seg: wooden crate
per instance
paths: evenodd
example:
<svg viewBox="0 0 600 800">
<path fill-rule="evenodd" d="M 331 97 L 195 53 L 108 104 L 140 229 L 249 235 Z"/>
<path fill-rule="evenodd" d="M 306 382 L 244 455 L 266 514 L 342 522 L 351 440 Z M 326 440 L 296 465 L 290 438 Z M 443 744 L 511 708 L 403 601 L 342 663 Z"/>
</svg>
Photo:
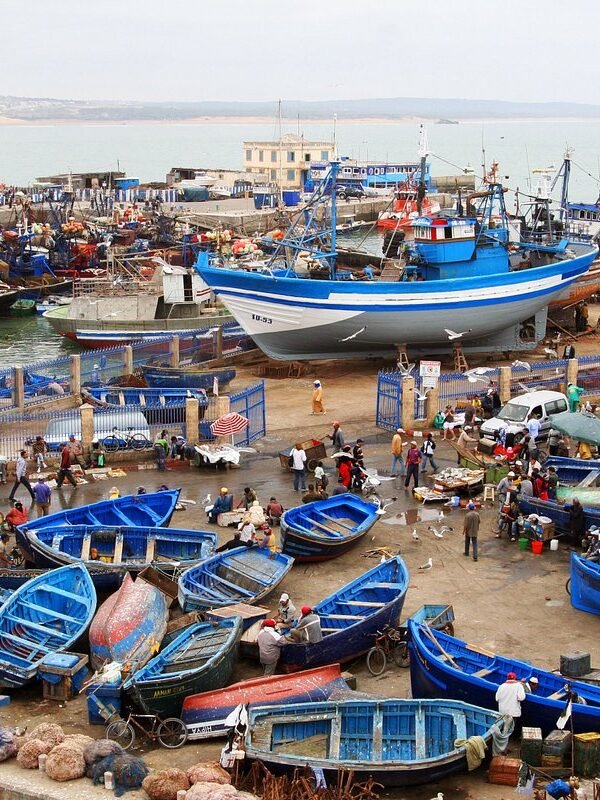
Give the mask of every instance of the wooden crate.
<svg viewBox="0 0 600 800">
<path fill-rule="evenodd" d="M 488 775 L 488 781 L 494 784 L 498 784 L 516 787 L 518 783 L 519 773 L 521 766 L 521 760 L 503 756 L 499 756 L 491 759 Z"/>
<path fill-rule="evenodd" d="M 541 764 L 543 738 L 541 728 L 530 728 L 524 727 L 522 731 L 521 746 L 521 759 L 528 764 L 532 766 L 540 766 Z"/>
</svg>

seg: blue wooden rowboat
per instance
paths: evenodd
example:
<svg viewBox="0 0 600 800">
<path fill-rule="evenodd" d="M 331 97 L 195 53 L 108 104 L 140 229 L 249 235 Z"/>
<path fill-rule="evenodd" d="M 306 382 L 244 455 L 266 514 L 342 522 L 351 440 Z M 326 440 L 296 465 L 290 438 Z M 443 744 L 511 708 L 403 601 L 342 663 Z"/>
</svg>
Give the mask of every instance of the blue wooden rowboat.
<svg viewBox="0 0 600 800">
<path fill-rule="evenodd" d="M 48 654 L 68 649 L 84 634 L 90 624 L 96 608 L 96 592 L 88 572 L 82 564 L 76 564 L 49 571 L 32 579 L 16 590 L 0 608 L 0 686 L 18 688 L 35 677 L 42 660 Z"/>
<path fill-rule="evenodd" d="M 190 694 L 222 688 L 229 681 L 236 662 L 242 630 L 242 618 L 236 617 L 214 622 L 199 622 L 187 629 L 141 669 L 137 670 L 123 685 L 123 689 L 133 702 L 147 713 L 152 713 L 164 717 L 179 717 L 184 699 Z"/>
<path fill-rule="evenodd" d="M 218 383 L 220 392 L 235 378 L 236 370 L 209 370 L 194 366 L 177 368 L 165 366 L 142 365 L 142 370 L 144 378 L 150 387 L 155 388 L 202 389 L 211 395 L 215 378 Z"/>
<path fill-rule="evenodd" d="M 36 567 L 47 568 L 83 561 L 88 568 L 104 574 L 105 579 L 102 584 L 104 590 L 114 590 L 121 584 L 125 571 L 137 573 L 149 566 L 153 566 L 168 574 L 181 571 L 209 557 L 216 547 L 217 539 L 216 533 L 198 530 L 132 526 L 96 526 L 75 525 L 53 528 L 29 529 L 25 533 Z"/>
<path fill-rule="evenodd" d="M 349 692 L 347 683 L 341 676 L 339 663 L 291 674 L 264 676 L 242 681 L 221 689 L 187 696 L 184 701 L 180 717 L 187 726 L 188 740 L 212 738 L 226 735 L 230 726 L 226 725 L 227 716 L 240 705 L 256 704 L 261 706 L 305 702 L 314 702 L 327 699 L 335 692 L 340 691 Z"/>
<path fill-rule="evenodd" d="M 180 606 L 184 611 L 203 610 L 225 606 L 240 602 L 251 604 L 258 602 L 270 594 L 289 572 L 294 562 L 293 557 L 280 553 L 274 553 L 267 548 L 249 547 L 242 547 L 216 554 L 200 564 L 187 570 L 178 580 L 178 597 Z"/>
<path fill-rule="evenodd" d="M 600 564 L 589 560 L 573 552 L 571 553 L 570 570 L 571 577 L 570 588 L 571 603 L 576 609 L 598 615 L 600 614 Z"/>
<path fill-rule="evenodd" d="M 30 548 L 29 541 L 25 535 L 26 531 L 35 529 L 37 532 L 43 528 L 54 528 L 62 526 L 85 525 L 96 526 L 100 525 L 117 526 L 168 526 L 176 506 L 180 489 L 171 490 L 140 495 L 130 495 L 112 500 L 104 500 L 91 504 L 63 510 L 28 522 L 17 529 L 16 536 L 17 543 L 26 555 L 29 561 L 33 561 L 33 553 Z"/>
<path fill-rule="evenodd" d="M 368 651 L 374 642 L 373 636 L 386 625 L 394 626 L 398 624 L 409 582 L 408 570 L 400 556 L 395 556 L 369 570 L 314 606 L 313 610 L 319 615 L 323 637 L 321 643 L 291 643 L 283 647 L 279 663 L 285 671 L 289 672 L 332 663 L 352 660 Z"/>
<path fill-rule="evenodd" d="M 556 471 L 560 484 L 576 485 L 582 482 L 590 480 L 590 473 L 597 472 L 600 478 L 600 460 L 586 460 L 554 456 L 551 456 L 544 461 L 543 466 L 544 470 L 552 466 Z"/>
<path fill-rule="evenodd" d="M 367 533 L 377 520 L 377 506 L 349 493 L 305 504 L 284 512 L 280 522 L 282 551 L 293 556 L 298 562 L 324 561 L 337 557 L 345 553 Z"/>
<path fill-rule="evenodd" d="M 168 615 L 168 607 L 166 597 L 157 587 L 138 578 L 135 582 L 127 572 L 120 588 L 106 599 L 99 608 L 92 622 L 89 633 L 90 649 L 90 661 L 93 669 L 98 670 L 105 664 L 114 661 L 127 665 L 124 669 L 141 667 L 158 651 L 167 627 Z"/>
<path fill-rule="evenodd" d="M 554 501 L 545 501 L 532 497 L 519 498 L 519 506 L 521 511 L 524 515 L 535 514 L 548 517 L 554 522 L 556 533 L 569 533 L 570 529 L 570 515 L 571 503 L 560 504 Z M 596 507 L 584 506 L 584 513 L 586 528 L 590 528 L 593 525 L 600 526 L 600 508 Z"/>
<path fill-rule="evenodd" d="M 556 728 L 556 723 L 566 704 L 566 679 L 560 675 L 540 669 L 526 662 L 500 656 L 438 631 L 433 630 L 408 620 L 409 635 L 411 688 L 413 697 L 424 698 L 446 697 L 469 702 L 488 709 L 497 709 L 495 694 L 499 685 L 505 681 L 509 672 L 514 672 L 518 679 L 538 678 L 539 684 L 535 693 L 530 693 L 522 705 L 522 721 L 524 726 L 539 727 L 546 733 Z M 575 732 L 597 731 L 600 724 L 600 687 L 577 681 L 567 681 L 572 690 L 585 699 L 587 705 L 573 703 L 573 721 Z"/>
<path fill-rule="evenodd" d="M 437 781 L 455 772 L 467 770 L 466 747 L 454 744 L 458 740 L 465 741 L 472 736 L 481 736 L 489 743 L 494 725 L 502 728 L 503 718 L 497 713 L 465 703 L 446 699 L 424 700 L 401 699 L 361 700 L 344 700 L 250 708 L 245 745 L 246 759 L 258 759 L 275 772 L 290 771 L 307 766 L 324 771 L 326 777 L 335 780 L 338 770 L 352 772 L 355 780 L 373 779 L 385 786 L 409 786 Z"/>
</svg>

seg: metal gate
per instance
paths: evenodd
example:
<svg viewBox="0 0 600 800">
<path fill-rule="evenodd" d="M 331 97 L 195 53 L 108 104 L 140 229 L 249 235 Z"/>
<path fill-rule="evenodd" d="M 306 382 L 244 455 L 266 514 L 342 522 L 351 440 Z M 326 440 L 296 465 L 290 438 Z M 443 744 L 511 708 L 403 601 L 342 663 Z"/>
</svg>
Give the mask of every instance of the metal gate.
<svg viewBox="0 0 600 800">
<path fill-rule="evenodd" d="M 264 382 L 258 383 L 230 396 L 230 410 L 240 414 L 250 420 L 247 428 L 234 436 L 235 445 L 246 445 L 266 435 L 266 412 Z"/>
<path fill-rule="evenodd" d="M 384 371 L 379 371 L 378 376 L 377 390 L 376 421 L 376 426 L 389 430 L 394 431 L 401 426 L 402 392 L 402 375 L 397 371 L 388 372 Z"/>
</svg>

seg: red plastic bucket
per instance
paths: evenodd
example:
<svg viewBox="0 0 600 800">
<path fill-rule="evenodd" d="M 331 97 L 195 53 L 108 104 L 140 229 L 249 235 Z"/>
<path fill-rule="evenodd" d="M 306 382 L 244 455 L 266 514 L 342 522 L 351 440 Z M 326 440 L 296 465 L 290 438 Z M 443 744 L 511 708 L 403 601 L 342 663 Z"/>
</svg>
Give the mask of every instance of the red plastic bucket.
<svg viewBox="0 0 600 800">
<path fill-rule="evenodd" d="M 538 555 L 542 554 L 543 546 L 543 541 L 533 540 L 531 542 L 531 547 L 532 553 Z"/>
</svg>

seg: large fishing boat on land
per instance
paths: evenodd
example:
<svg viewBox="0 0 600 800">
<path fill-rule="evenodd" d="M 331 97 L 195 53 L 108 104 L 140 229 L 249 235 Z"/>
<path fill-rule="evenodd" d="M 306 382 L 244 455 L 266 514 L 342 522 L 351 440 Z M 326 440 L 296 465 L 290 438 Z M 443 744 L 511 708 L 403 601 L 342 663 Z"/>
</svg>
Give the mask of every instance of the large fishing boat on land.
<svg viewBox="0 0 600 800">
<path fill-rule="evenodd" d="M 307 359 L 387 355 L 396 354 L 398 344 L 448 349 L 450 342 L 459 340 L 464 346 L 484 350 L 514 350 L 534 346 L 545 333 L 546 307 L 580 276 L 585 274 L 599 251 L 592 243 L 572 243 L 565 239 L 547 246 L 536 242 L 509 243 L 509 228 L 502 185 L 493 182 L 478 198 L 479 207 L 466 216 L 420 216 L 414 223 L 414 245 L 407 247 L 406 257 L 391 264 L 394 279 L 388 279 L 390 268 L 384 269 L 385 279 L 355 280 L 356 274 L 337 270 L 335 187 L 338 163 L 332 161 L 330 178 L 319 186 L 311 201 L 289 228 L 266 267 L 251 271 L 210 266 L 206 257 L 195 264 L 202 277 L 265 354 L 278 359 Z M 520 323 L 536 316 L 535 333 L 531 342 L 521 338 Z M 320 221 L 328 213 L 326 226 Z"/>
</svg>

